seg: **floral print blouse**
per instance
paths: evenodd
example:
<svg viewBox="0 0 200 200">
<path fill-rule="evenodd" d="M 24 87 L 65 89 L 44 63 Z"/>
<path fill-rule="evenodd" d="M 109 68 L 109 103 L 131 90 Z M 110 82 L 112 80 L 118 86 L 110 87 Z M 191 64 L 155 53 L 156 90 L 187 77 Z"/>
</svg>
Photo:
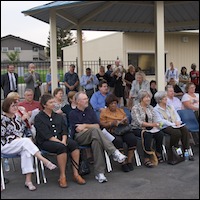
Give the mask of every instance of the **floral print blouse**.
<svg viewBox="0 0 200 200">
<path fill-rule="evenodd" d="M 5 114 L 2 114 L 1 117 L 1 145 L 3 145 L 7 144 L 11 142 L 18 137 L 22 137 L 24 133 L 25 128 L 25 124 L 22 120 L 20 116 L 16 115 L 12 118 L 7 117 Z"/>
</svg>

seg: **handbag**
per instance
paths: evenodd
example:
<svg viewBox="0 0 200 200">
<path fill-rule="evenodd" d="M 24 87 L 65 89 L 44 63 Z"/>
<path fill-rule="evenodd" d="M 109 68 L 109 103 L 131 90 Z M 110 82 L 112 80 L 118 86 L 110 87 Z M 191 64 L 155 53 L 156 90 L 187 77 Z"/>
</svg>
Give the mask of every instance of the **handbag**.
<svg viewBox="0 0 200 200">
<path fill-rule="evenodd" d="M 90 168 L 89 164 L 87 160 L 81 160 L 79 166 L 79 174 L 82 176 L 90 173 Z"/>
<path fill-rule="evenodd" d="M 84 154 L 81 149 L 80 154 L 79 166 L 78 164 L 71 156 L 70 154 L 70 156 L 72 165 L 78 170 L 79 174 L 79 175 L 84 176 L 82 175 L 90 174 L 91 171 L 90 170 L 89 162 L 86 156 L 86 151 Z"/>
<path fill-rule="evenodd" d="M 158 164 L 158 159 L 154 150 L 152 149 L 151 151 L 147 151 L 145 148 L 144 143 L 144 132 L 147 130 L 142 130 L 141 133 L 142 146 L 144 151 L 145 152 L 149 155 L 149 159 L 151 163 L 155 166 L 159 165 Z"/>
<path fill-rule="evenodd" d="M 169 150 L 168 153 L 168 164 L 174 165 L 179 163 L 185 160 L 184 157 L 183 151 L 181 147 L 178 147 L 172 146 L 171 153 Z"/>
<path fill-rule="evenodd" d="M 131 126 L 123 124 L 120 124 L 115 128 L 113 133 L 118 136 L 121 136 L 125 134 L 125 133 L 129 133 L 131 130 Z"/>
</svg>

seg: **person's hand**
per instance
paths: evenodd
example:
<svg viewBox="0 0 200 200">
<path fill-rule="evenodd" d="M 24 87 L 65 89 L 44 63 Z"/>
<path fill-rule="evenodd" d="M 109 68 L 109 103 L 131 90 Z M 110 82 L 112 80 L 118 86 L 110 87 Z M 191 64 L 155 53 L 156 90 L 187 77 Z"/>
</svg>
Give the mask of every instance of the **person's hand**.
<svg viewBox="0 0 200 200">
<path fill-rule="evenodd" d="M 80 132 L 86 129 L 85 124 L 76 124 L 76 129 L 74 129 L 78 132 Z"/>
<path fill-rule="evenodd" d="M 180 126 L 182 124 L 180 122 L 176 121 L 175 124 L 176 126 Z"/>
<path fill-rule="evenodd" d="M 28 113 L 24 113 L 22 117 L 22 120 L 29 119 L 29 114 Z"/>
<path fill-rule="evenodd" d="M 31 118 L 32 112 L 33 111 L 28 111 L 29 118 L 30 116 Z"/>
<path fill-rule="evenodd" d="M 114 120 L 111 124 L 111 126 L 118 126 L 119 125 L 119 121 L 118 120 Z"/>
<path fill-rule="evenodd" d="M 29 72 L 32 74 L 33 74 L 35 70 L 33 69 L 32 68 Z"/>
<path fill-rule="evenodd" d="M 155 127 L 159 128 L 160 126 L 160 124 L 158 123 L 152 123 L 153 127 Z"/>
</svg>

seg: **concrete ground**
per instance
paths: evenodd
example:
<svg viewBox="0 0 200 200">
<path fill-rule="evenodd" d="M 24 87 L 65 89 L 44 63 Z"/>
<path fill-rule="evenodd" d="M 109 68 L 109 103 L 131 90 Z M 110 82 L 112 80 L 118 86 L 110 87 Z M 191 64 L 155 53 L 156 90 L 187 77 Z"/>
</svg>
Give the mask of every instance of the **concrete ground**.
<svg viewBox="0 0 200 200">
<path fill-rule="evenodd" d="M 85 185 L 77 185 L 72 179 L 71 169 L 68 165 L 67 175 L 68 187 L 64 189 L 59 187 L 57 182 L 59 173 L 58 169 L 53 171 L 45 170 L 48 182 L 46 184 L 42 183 L 37 186 L 35 175 L 33 175 L 33 181 L 37 187 L 37 191 L 28 191 L 28 189 L 24 187 L 24 183 L 25 177 L 21 174 L 20 165 L 20 160 L 16 159 L 16 171 L 5 172 L 5 177 L 9 179 L 10 183 L 6 184 L 6 189 L 1 192 L 1 199 L 199 199 L 199 145 L 193 147 L 193 152 L 195 156 L 195 161 L 185 161 L 176 165 L 170 165 L 166 163 L 162 163 L 154 168 L 148 168 L 143 165 L 139 167 L 135 166 L 133 171 L 126 173 L 121 171 L 120 165 L 112 160 L 113 171 L 105 174 L 109 182 L 100 184 L 94 178 L 93 169 L 93 165 L 91 165 L 91 174 L 83 176 L 87 182 Z M 55 157 L 48 157 L 55 162 Z"/>
</svg>

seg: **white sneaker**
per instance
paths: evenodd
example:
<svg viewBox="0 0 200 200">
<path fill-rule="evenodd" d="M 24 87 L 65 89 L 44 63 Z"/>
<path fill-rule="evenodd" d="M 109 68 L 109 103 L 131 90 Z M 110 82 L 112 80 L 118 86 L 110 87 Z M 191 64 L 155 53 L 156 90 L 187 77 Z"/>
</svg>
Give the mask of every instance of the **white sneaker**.
<svg viewBox="0 0 200 200">
<path fill-rule="evenodd" d="M 120 163 L 124 162 L 127 157 L 128 156 L 126 156 L 121 153 L 120 152 L 117 148 L 113 154 L 112 153 L 113 159 L 114 161 L 118 161 Z"/>
<path fill-rule="evenodd" d="M 99 183 L 107 182 L 107 179 L 103 173 L 100 173 L 96 175 L 95 177 L 96 181 L 97 179 Z"/>
</svg>

